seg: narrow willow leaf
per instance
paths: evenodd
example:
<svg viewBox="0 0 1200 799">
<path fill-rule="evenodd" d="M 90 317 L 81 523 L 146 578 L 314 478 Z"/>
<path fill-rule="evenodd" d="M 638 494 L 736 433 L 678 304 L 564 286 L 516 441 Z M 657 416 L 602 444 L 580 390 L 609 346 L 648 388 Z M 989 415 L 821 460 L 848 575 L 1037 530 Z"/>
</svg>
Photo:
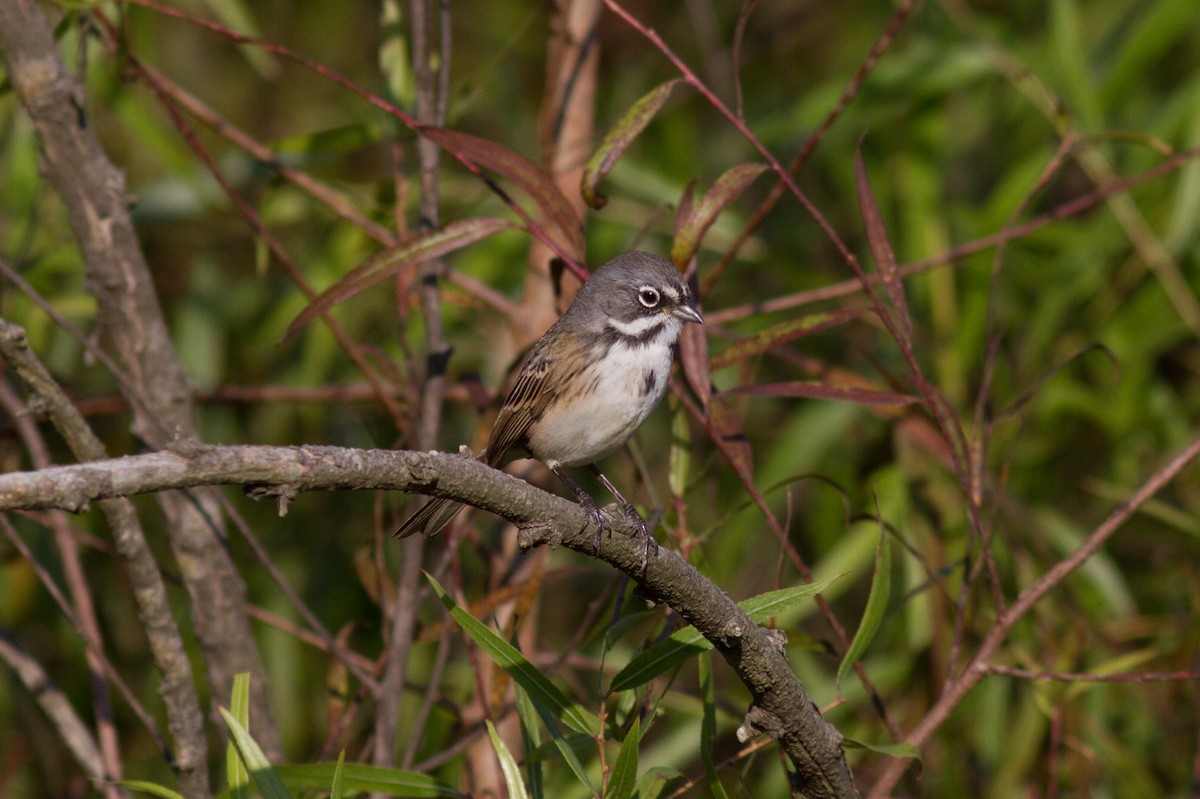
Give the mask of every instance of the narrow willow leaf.
<svg viewBox="0 0 1200 799">
<path fill-rule="evenodd" d="M 502 772 L 506 783 L 508 798 L 513 799 L 526 799 L 528 795 L 520 771 L 519 765 L 499 735 L 492 721 L 488 719 L 486 723 L 488 734 L 501 765 Z"/>
<path fill-rule="evenodd" d="M 801 603 L 805 600 L 822 592 L 837 578 L 832 578 L 828 580 L 766 592 L 739 602 L 738 606 L 756 623 L 762 623 L 782 614 Z"/>
<path fill-rule="evenodd" d="M 710 359 L 709 367 L 710 371 L 716 371 L 804 337 L 836 327 L 860 316 L 867 309 L 861 308 L 848 308 L 835 311 L 811 314 L 771 326 L 730 346 Z"/>
<path fill-rule="evenodd" d="M 583 172 L 581 189 L 585 202 L 591 207 L 597 209 L 604 207 L 608 199 L 596 189 L 598 184 L 610 171 L 636 137 L 642 132 L 669 97 L 673 88 L 683 80 L 676 78 L 659 85 L 642 97 L 629 108 L 606 134 L 600 145 L 588 161 Z"/>
<path fill-rule="evenodd" d="M 531 698 L 530 700 L 541 718 L 544 725 L 550 734 L 553 746 L 590 795 L 594 796 L 598 793 L 594 787 L 576 751 L 577 746 L 581 738 L 589 747 L 595 742 L 592 736 L 580 733 L 565 736 L 554 713 L 547 707 Z M 523 690 L 518 682 L 517 691 Z"/>
<path fill-rule="evenodd" d="M 681 790 L 688 781 L 681 773 L 674 769 L 668 767 L 656 766 L 648 769 L 637 783 L 634 794 L 639 799 L 658 799 L 662 796 L 678 796 L 677 791 Z"/>
<path fill-rule="evenodd" d="M 716 799 L 727 799 L 727 794 L 719 779 L 712 752 L 716 737 L 716 708 L 712 677 L 712 662 L 711 653 L 705 652 L 698 659 L 700 688 L 703 707 L 701 730 L 701 757 L 709 782 L 711 794 Z"/>
<path fill-rule="evenodd" d="M 532 799 L 541 799 L 543 795 L 543 774 L 540 760 L 531 760 L 527 754 L 537 750 L 541 744 L 541 737 L 537 711 L 527 692 L 518 683 L 515 687 L 516 707 L 526 756 L 524 758 L 529 793 Z"/>
<path fill-rule="evenodd" d="M 900 758 L 912 758 L 921 761 L 919 748 L 911 744 L 904 743 L 894 744 L 869 744 L 844 737 L 841 742 L 843 747 L 863 749 L 880 754 Z"/>
<path fill-rule="evenodd" d="M 669 489 L 673 498 L 677 499 L 682 498 L 687 486 L 689 469 L 691 461 L 691 442 L 689 417 L 681 402 L 672 394 L 669 398 L 668 404 L 672 413 L 671 438 L 669 453 Z"/>
<path fill-rule="evenodd" d="M 752 481 L 753 469 L 753 451 L 739 419 L 729 402 L 720 401 L 720 397 L 727 392 L 723 392 L 714 401 L 710 401 L 708 408 L 708 419 L 714 434 L 729 452 L 731 463 L 740 479 L 746 482 Z"/>
<path fill-rule="evenodd" d="M 632 795 L 637 782 L 638 759 L 640 739 L 640 719 L 635 717 L 633 724 L 622 743 L 617 759 L 610 774 L 609 781 L 604 794 L 605 799 L 629 799 Z"/>
<path fill-rule="evenodd" d="M 710 375 L 707 337 L 704 328 L 700 325 L 686 325 L 679 338 L 679 359 L 688 385 L 701 401 L 701 405 L 707 412 L 712 392 L 712 384 Z"/>
<path fill-rule="evenodd" d="M 343 791 L 349 793 L 370 792 L 422 799 L 434 799 L 438 797 L 453 797 L 464 799 L 466 795 L 451 786 L 437 781 L 428 775 L 392 768 L 350 763 L 341 767 L 341 783 Z M 338 771 L 337 763 L 319 763 L 315 764 L 277 765 L 274 769 L 285 784 L 297 789 L 327 789 L 332 783 Z"/>
<path fill-rule="evenodd" d="M 694 200 L 694 191 L 696 183 L 695 178 L 686 185 L 681 193 L 680 199 L 676 209 L 673 229 L 677 230 L 683 226 L 688 218 L 692 215 Z"/>
<path fill-rule="evenodd" d="M 345 750 L 342 749 L 339 754 L 330 788 L 330 799 L 342 799 L 344 788 L 343 782 L 344 778 L 345 758 Z"/>
<path fill-rule="evenodd" d="M 417 132 L 443 148 L 480 166 L 496 172 L 516 184 L 529 195 L 546 219 L 562 237 L 560 244 L 568 256 L 579 262 L 584 261 L 585 249 L 582 220 L 548 173 L 524 156 L 497 142 L 452 129 L 423 126 Z"/>
<path fill-rule="evenodd" d="M 180 793 L 155 783 L 146 781 L 132 780 L 119 780 L 114 783 L 129 790 L 149 794 L 164 799 L 185 799 Z"/>
<path fill-rule="evenodd" d="M 249 36 L 258 37 L 262 35 L 261 28 L 257 23 L 258 16 L 253 8 L 254 3 L 244 0 L 208 0 L 206 5 L 226 29 L 237 31 Z M 239 52 L 262 78 L 268 81 L 278 80 L 284 71 L 276 57 L 263 48 L 246 45 L 238 47 Z M 93 3 L 84 4 L 90 7 Z"/>
<path fill-rule="evenodd" d="M 234 799 L 246 799 L 250 793 L 250 777 L 245 764 L 238 753 L 232 736 L 226 745 L 226 777 L 230 795 Z M 231 692 L 230 712 L 234 719 L 245 729 L 249 729 L 249 686 L 250 676 L 247 671 L 235 675 Z"/>
<path fill-rule="evenodd" d="M 723 173 L 695 206 L 685 222 L 677 229 L 671 251 L 671 260 L 682 270 L 698 250 L 704 235 L 722 211 L 759 175 L 768 168 L 764 164 L 749 163 L 735 166 Z"/>
<path fill-rule="evenodd" d="M 616 693 L 638 687 L 679 666 L 692 657 L 712 648 L 712 644 L 691 626 L 654 645 L 636 656 L 614 677 L 609 689 L 610 693 Z"/>
<path fill-rule="evenodd" d="M 616 643 L 629 629 L 649 616 L 659 612 L 653 609 L 647 609 L 625 615 L 608 627 L 604 634 L 600 659 L 600 667 L 597 671 L 598 681 L 603 681 L 604 667 L 611 652 Z M 598 689 L 603 690 L 602 685 L 598 682 Z"/>
<path fill-rule="evenodd" d="M 482 217 L 457 220 L 438 229 L 417 234 L 396 245 L 380 251 L 348 273 L 310 302 L 291 324 L 283 338 L 289 337 L 312 320 L 337 304 L 404 269 L 447 254 L 502 231 L 516 229 L 513 223 L 499 218 Z"/>
<path fill-rule="evenodd" d="M 384 129 L 377 123 L 355 123 L 317 131 L 298 134 L 274 140 L 272 144 L 272 151 L 278 156 L 291 156 L 288 160 L 296 160 L 294 154 L 318 154 L 354 152 L 379 143 Z"/>
<path fill-rule="evenodd" d="M 874 574 L 868 599 L 860 625 L 838 669 L 836 680 L 839 686 L 842 678 L 864 654 L 882 623 L 886 611 L 890 593 L 891 575 L 891 539 L 885 527 L 881 524 L 879 541 L 876 549 Z"/>
<path fill-rule="evenodd" d="M 237 750 L 237 753 L 245 764 L 259 791 L 265 799 L 293 799 L 265 755 L 246 729 L 226 708 L 218 708 L 230 732 L 230 738 Z"/>
<path fill-rule="evenodd" d="M 885 287 L 905 345 L 912 341 L 912 324 L 907 304 L 902 280 L 894 251 L 889 240 L 871 187 L 860 147 L 856 151 L 854 166 L 856 186 L 860 207 L 869 244 L 878 270 Z"/>
<path fill-rule="evenodd" d="M 868 405 L 893 406 L 911 404 L 920 401 L 915 396 L 898 393 L 853 387 L 837 386 L 811 381 L 791 381 L 779 383 L 756 384 L 731 388 L 722 392 L 722 396 L 747 395 L 782 397 L 798 397 L 844 401 Z"/>
<path fill-rule="evenodd" d="M 564 734 L 555 724 L 555 728 L 561 737 L 561 742 L 578 757 L 578 753 L 585 753 L 591 755 L 595 753 L 596 739 L 592 736 L 571 732 Z M 532 762 L 546 763 L 553 762 L 563 750 L 552 736 L 552 740 L 541 743 L 536 749 L 525 753 L 522 759 L 527 763 Z M 597 791 L 589 786 L 588 791 L 591 795 L 597 795 Z M 548 716 L 544 715 L 543 720 Z"/>
<path fill-rule="evenodd" d="M 609 690 L 614 693 L 638 687 L 681 664 L 694 655 L 709 650 L 712 646 L 695 627 L 689 626 L 678 631 L 636 656 L 614 677 Z M 806 599 L 823 591 L 833 580 L 829 580 L 765 593 L 743 601 L 738 605 L 756 624 L 782 614 Z"/>
<path fill-rule="evenodd" d="M 567 699 L 565 695 L 533 666 L 518 650 L 456 604 L 437 581 L 431 575 L 426 574 L 436 593 L 455 620 L 477 645 L 491 656 L 494 661 L 528 692 L 534 701 L 546 707 L 571 728 L 592 736 L 600 727 L 599 719 L 581 706 Z"/>
</svg>

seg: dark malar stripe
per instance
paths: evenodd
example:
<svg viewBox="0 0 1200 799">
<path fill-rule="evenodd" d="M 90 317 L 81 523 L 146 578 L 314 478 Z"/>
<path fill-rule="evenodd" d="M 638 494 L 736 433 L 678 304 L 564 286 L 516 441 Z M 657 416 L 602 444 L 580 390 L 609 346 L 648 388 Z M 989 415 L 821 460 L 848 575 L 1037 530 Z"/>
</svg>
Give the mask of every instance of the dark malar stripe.
<svg viewBox="0 0 1200 799">
<path fill-rule="evenodd" d="M 620 343 L 629 348 L 643 348 L 650 345 L 662 332 L 664 326 L 670 320 L 664 318 L 641 334 L 635 335 L 628 335 L 608 325 L 598 337 L 598 342 L 605 353 L 613 344 Z"/>
</svg>

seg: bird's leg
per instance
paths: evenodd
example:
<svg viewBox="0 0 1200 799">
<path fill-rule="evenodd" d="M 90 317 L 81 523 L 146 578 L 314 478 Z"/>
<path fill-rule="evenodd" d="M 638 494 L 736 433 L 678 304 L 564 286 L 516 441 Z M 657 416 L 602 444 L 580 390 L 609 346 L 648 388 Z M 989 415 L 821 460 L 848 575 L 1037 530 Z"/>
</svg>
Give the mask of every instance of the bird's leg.
<svg viewBox="0 0 1200 799">
<path fill-rule="evenodd" d="M 600 539 L 601 531 L 611 532 L 611 527 L 606 517 L 596 506 L 593 500 L 569 475 L 566 470 L 561 464 L 556 463 L 548 466 L 552 472 L 575 494 L 579 503 L 586 513 L 595 522 L 594 545 L 594 553 L 598 555 L 600 548 Z"/>
<path fill-rule="evenodd" d="M 609 492 L 617 499 L 629 519 L 634 525 L 643 541 L 643 550 L 641 566 L 641 571 L 644 576 L 648 563 L 650 549 L 652 545 L 656 556 L 658 552 L 658 544 L 651 534 L 645 522 L 637 511 L 634 505 L 621 494 L 595 464 L 589 464 L 589 469 Z"/>
</svg>

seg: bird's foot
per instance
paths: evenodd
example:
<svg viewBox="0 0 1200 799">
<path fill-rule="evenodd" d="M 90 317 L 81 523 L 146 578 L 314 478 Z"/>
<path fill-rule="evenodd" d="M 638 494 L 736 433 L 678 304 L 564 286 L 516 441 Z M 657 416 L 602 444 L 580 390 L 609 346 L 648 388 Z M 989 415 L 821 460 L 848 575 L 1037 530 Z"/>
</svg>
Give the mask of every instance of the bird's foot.
<svg viewBox="0 0 1200 799">
<path fill-rule="evenodd" d="M 644 519 L 640 515 L 632 503 L 622 498 L 621 506 L 627 518 L 634 527 L 634 535 L 641 538 L 643 546 L 642 557 L 640 567 L 640 573 L 644 576 L 647 568 L 651 547 L 657 557 L 659 546 Z"/>
<path fill-rule="evenodd" d="M 611 534 L 611 525 L 608 518 L 587 494 L 581 492 L 578 498 L 580 504 L 584 511 L 586 516 L 592 523 L 594 532 L 593 547 L 595 556 L 600 554 L 601 533 Z"/>
</svg>

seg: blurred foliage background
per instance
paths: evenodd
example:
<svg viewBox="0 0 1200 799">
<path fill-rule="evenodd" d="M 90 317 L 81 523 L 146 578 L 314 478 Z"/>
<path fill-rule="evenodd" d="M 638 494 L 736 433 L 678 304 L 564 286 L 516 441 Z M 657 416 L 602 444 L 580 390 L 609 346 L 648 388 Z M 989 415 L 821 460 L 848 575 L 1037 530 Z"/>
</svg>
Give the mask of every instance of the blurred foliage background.
<svg viewBox="0 0 1200 799">
<path fill-rule="evenodd" d="M 1200 169 L 1193 159 L 1076 212 L 1066 205 L 1200 144 L 1200 17 L 1192 0 L 932 0 L 918 4 L 797 175 L 798 184 L 869 271 L 873 269 L 852 168 L 859 148 L 900 265 L 935 262 L 905 279 L 915 358 L 980 451 L 979 512 L 1007 601 L 1082 543 L 1097 523 L 1197 434 L 1200 411 Z M 410 432 L 384 412 L 329 331 L 317 322 L 282 340 L 306 301 L 125 59 L 133 54 L 383 227 L 416 220 L 414 134 L 313 70 L 143 6 L 100 5 L 126 36 L 127 51 L 107 51 L 84 15 L 59 9 L 62 52 L 87 80 L 87 110 L 136 201 L 135 216 L 179 354 L 201 399 L 199 424 L 207 442 L 407 447 Z M 1183 674 L 1174 680 L 1092 682 L 993 674 L 963 700 L 926 744 L 901 791 L 915 796 L 1194 796 L 1199 769 L 1200 472 L 1188 469 L 1015 627 L 994 663 L 1035 673 Z M 882 625 L 862 662 L 897 732 L 912 730 L 999 616 L 986 580 L 960 596 L 964 557 L 977 569 L 966 497 L 928 410 L 793 396 L 729 398 L 753 456 L 753 478 L 816 579 L 838 578 L 824 596 L 852 635 L 866 607 L 881 519 L 896 541 L 891 593 Z M 882 0 L 753 3 L 735 54 L 740 4 L 628 2 L 785 165 L 827 117 L 898 10 Z M 737 599 L 804 582 L 723 456 L 673 399 L 605 469 L 644 506 L 667 509 L 660 535 Z M 796 199 L 785 196 L 735 253 L 731 244 L 775 183 L 766 173 L 722 214 L 697 257 L 711 355 L 775 324 L 823 311 L 869 305 L 857 287 L 826 299 L 812 293 L 855 277 Z M 388 535 L 406 499 L 351 492 L 300 496 L 286 517 L 229 491 L 280 569 L 327 627 L 369 658 L 378 657 L 383 627 L 378 588 L 399 559 Z M 703 190 L 730 166 L 759 159 L 751 144 L 695 91 L 680 86 L 603 184 L 610 204 L 586 215 L 588 259 L 593 266 L 628 248 L 669 251 L 677 203 L 691 180 Z M 494 140 L 539 161 L 550 11 L 547 3 L 453 1 L 447 126 Z M 413 102 L 404 20 L 386 25 L 379 2 L 188 1 L 172 7 L 288 47 L 406 108 Z M 368 710 L 338 729 L 350 689 L 334 661 L 293 634 L 299 618 L 235 537 L 288 757 L 301 762 L 363 752 Z M 0 96 L 0 252 L 68 319 L 88 330 L 94 307 L 60 203 L 42 180 L 31 126 L 8 91 Z M 319 291 L 379 250 L 380 243 L 211 127 L 187 115 L 219 168 Z M 550 555 L 532 606 L 537 664 L 578 643 L 556 676 L 598 710 L 595 682 L 605 632 L 630 589 L 601 564 L 558 550 Z M 867 314 L 712 373 L 716 389 L 796 380 L 916 394 L 902 348 Z M 19 325 L 116 455 L 139 451 L 113 379 L 23 294 L 4 285 L 0 316 Z M 854 675 L 834 684 L 842 645 L 813 604 L 783 620 L 791 661 L 827 718 L 849 738 L 876 746 L 897 742 Z M 20 555 L 0 544 L 0 620 L 86 710 L 89 688 L 79 640 Z M 333 313 L 407 404 L 420 377 L 423 323 L 410 282 L 378 286 L 341 304 Z M 83 790 L 68 755 L 19 684 L 0 681 L 0 781 L 7 795 L 76 795 Z M 452 382 L 477 373 L 494 393 L 520 351 L 509 321 L 473 292 L 448 284 L 443 303 Z M 608 11 L 600 21 L 595 141 L 637 98 L 678 72 L 640 33 Z M 78 519 L 110 656 L 151 708 L 156 681 L 99 517 Z M 646 688 L 662 715 L 643 741 L 642 764 L 674 768 L 701 781 L 697 673 L 688 665 L 671 682 Z M 747 697 L 718 664 L 716 762 L 730 796 L 783 796 L 783 773 L 770 751 L 744 752 L 733 736 Z M 484 603 L 505 585 L 506 538 L 498 521 L 479 514 L 453 555 L 452 578 L 464 601 Z M 511 231 L 454 253 L 449 267 L 515 300 L 523 294 L 530 237 Z M 444 220 L 509 213 L 481 181 L 447 158 L 439 175 Z M 439 447 L 471 441 L 482 415 L 462 390 L 451 395 Z M 125 776 L 170 781 L 169 772 L 130 719 Z M 442 694 L 449 706 L 468 702 L 478 687 L 458 638 Z M 445 749 L 457 736 L 454 710 L 439 710 L 420 739 L 418 761 Z M 603 665 L 614 669 L 669 622 L 660 613 L 623 636 Z M 444 615 L 433 600 L 423 609 L 416 672 L 430 669 Z M 891 761 L 887 754 L 851 748 L 849 759 L 864 792 Z M 0 469 L 32 468 L 7 420 L 0 421 Z M 12 522 L 47 564 L 54 555 L 36 518 L 13 515 Z M 587 795 L 566 769 L 548 765 L 546 796 Z M 446 567 L 445 538 L 428 548 L 428 569 Z M 434 772 L 454 784 L 466 767 L 453 758 Z M 987 238 L 1017 230 L 999 251 Z M 138 500 L 153 535 L 154 505 Z"/>
</svg>

